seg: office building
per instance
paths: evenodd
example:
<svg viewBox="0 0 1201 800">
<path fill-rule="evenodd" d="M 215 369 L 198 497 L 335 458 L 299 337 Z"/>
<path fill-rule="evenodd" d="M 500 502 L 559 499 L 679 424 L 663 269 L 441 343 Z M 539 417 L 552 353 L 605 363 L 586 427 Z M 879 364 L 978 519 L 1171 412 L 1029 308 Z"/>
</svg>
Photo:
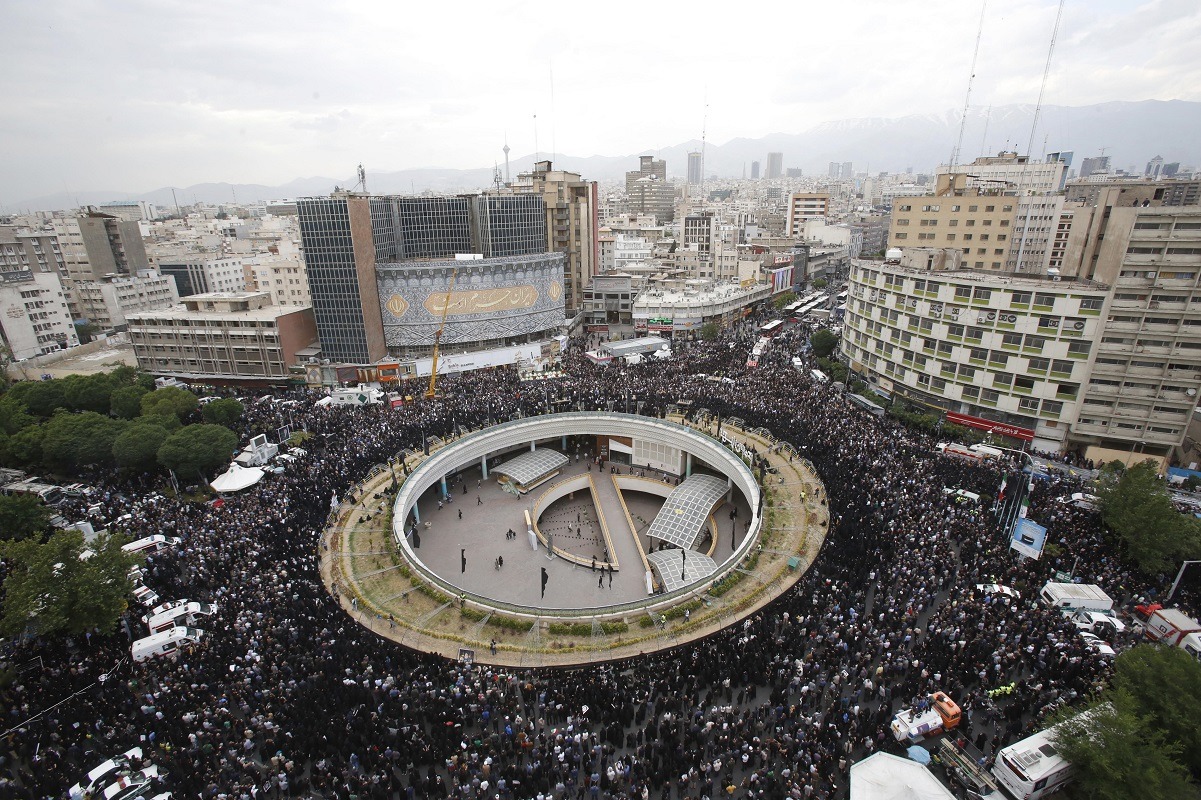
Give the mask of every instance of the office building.
<svg viewBox="0 0 1201 800">
<path fill-rule="evenodd" d="M 65 275 L 65 262 L 63 258 L 57 236 L 47 231 L 34 231 L 27 228 L 15 226 L 0 226 L 0 271 L 16 271 L 51 272 L 61 276 Z"/>
<path fill-rule="evenodd" d="M 751 179 L 756 180 L 760 178 L 760 161 L 751 161 Z"/>
<path fill-rule="evenodd" d="M 1123 178 L 1102 180 L 1074 181 L 1067 184 L 1065 194 L 1065 204 L 1080 203 L 1087 205 L 1132 205 L 1136 204 L 1152 206 L 1188 206 L 1201 204 L 1201 180 L 1179 179 L 1154 181 L 1143 178 Z M 1115 189 L 1119 196 L 1110 198 Z"/>
<path fill-rule="evenodd" d="M 976 158 L 971 164 L 959 164 L 952 167 L 945 165 L 939 167 L 938 174 L 967 175 L 967 188 L 978 187 L 985 190 L 1007 190 L 1025 194 L 1032 193 L 1041 194 L 1062 191 L 1068 172 L 1068 164 L 1061 160 L 1033 161 L 1027 156 L 1021 156 L 1011 151 L 1003 151 L 996 156 Z"/>
<path fill-rule="evenodd" d="M 802 235 L 805 221 L 812 219 L 825 218 L 829 215 L 830 205 L 830 194 L 826 192 L 798 192 L 790 194 L 788 202 L 786 236 L 795 237 Z"/>
<path fill-rule="evenodd" d="M 245 290 L 245 272 L 241 258 L 223 257 L 208 253 L 198 253 L 172 257 L 168 256 L 158 258 L 158 269 L 164 275 L 174 280 L 179 297 L 218 292 L 240 292 Z"/>
<path fill-rule="evenodd" d="M 674 221 L 675 211 L 675 187 L 666 177 L 666 162 L 649 156 L 641 156 L 639 169 L 625 173 L 625 180 L 627 203 L 626 212 L 637 215 L 646 214 L 653 215 L 659 224 L 665 224 Z"/>
<path fill-rule="evenodd" d="M 687 183 L 692 186 L 698 186 L 702 184 L 703 180 L 703 157 L 702 153 L 698 151 L 688 153 L 687 170 Z"/>
<path fill-rule="evenodd" d="M 850 364 L 886 392 L 901 394 L 922 405 L 967 415 L 979 426 L 992 422 L 1043 449 L 1078 450 L 1096 461 L 1161 459 L 1182 442 L 1201 390 L 1201 313 L 1190 310 L 1201 307 L 1201 207 L 1127 205 L 1118 188 L 1111 186 L 1110 203 L 1096 208 L 1075 203 L 1062 209 L 1071 230 L 1060 265 L 1043 275 L 937 268 L 941 262 L 954 267 L 962 251 L 912 250 L 898 264 L 861 262 L 851 269 L 851 292 L 842 349 Z"/>
<path fill-rule="evenodd" d="M 77 312 L 82 318 L 102 332 L 107 332 L 119 329 L 125 325 L 129 314 L 170 308 L 179 302 L 175 279 L 150 270 L 144 270 L 133 276 L 110 276 L 100 280 L 76 282 L 71 291 Z"/>
<path fill-rule="evenodd" d="M 270 295 L 266 291 L 200 294 L 182 298 L 182 304 L 169 309 L 134 313 L 127 316 L 130 337 L 140 369 L 153 374 L 193 380 L 226 380 L 264 384 L 283 383 L 288 379 L 290 366 L 297 362 L 297 353 L 313 343 L 318 336 L 312 310 L 306 307 L 279 307 L 271 304 Z"/>
<path fill-rule="evenodd" d="M 1108 174 L 1110 171 L 1110 157 L 1106 156 L 1099 156 L 1097 157 L 1090 157 L 1082 159 L 1079 173 L 1079 177 L 1083 179 L 1095 174 Z"/>
<path fill-rule="evenodd" d="M 96 280 L 112 274 L 131 275 L 150 267 L 138 222 L 125 220 L 118 217 L 93 211 L 80 216 L 53 220 L 52 225 L 63 253 L 67 277 L 71 280 Z"/>
<path fill-rule="evenodd" d="M 326 198 L 301 199 L 297 203 L 304 257 L 323 358 L 362 365 L 377 362 L 389 353 L 384 328 L 385 312 L 394 320 L 401 318 L 409 301 L 402 292 L 391 292 L 381 298 L 381 279 L 377 266 L 409 261 L 453 259 L 457 254 L 475 254 L 487 259 L 547 254 L 547 215 L 541 193 L 442 197 L 374 197 L 342 193 Z M 523 269 L 504 270 L 491 263 L 478 270 L 477 277 L 482 286 L 488 271 L 488 289 L 503 289 L 493 281 L 496 275 L 510 275 L 519 289 L 526 286 Z M 539 288 L 561 306 L 563 299 L 562 273 L 557 280 Z M 450 281 L 422 285 L 427 294 L 446 289 Z M 448 278 L 451 271 L 439 268 L 439 278 Z M 410 347 L 396 336 L 394 347 Z M 561 255 L 554 261 L 562 272 L 564 259 Z M 399 300 L 392 301 L 391 294 L 399 294 Z"/>
<path fill-rule="evenodd" d="M 537 162 L 531 176 L 530 190 L 542 197 L 546 214 L 547 250 L 564 254 L 564 272 L 562 280 L 564 306 L 569 316 L 573 316 L 580 307 L 583 290 L 598 270 L 599 250 L 598 199 L 596 182 L 582 180 L 580 174 L 551 169 L 551 161 Z M 514 191 L 521 192 L 524 186 L 514 186 Z"/>
<path fill-rule="evenodd" d="M 1017 198 L 1000 188 L 969 187 L 969 175 L 939 175 L 934 195 L 900 196 L 893 198 L 889 247 L 959 248 L 962 252 L 964 266 L 968 268 L 1002 270 L 1007 262 Z"/>
<path fill-rule="evenodd" d="M 10 262 L 7 245 L 0 244 L 0 253 L 5 254 L 0 270 L 0 329 L 4 346 L 13 360 L 18 361 L 77 345 L 79 341 L 58 273 L 50 271 L 35 271 L 27 267 L 15 266 Z"/>
<path fill-rule="evenodd" d="M 766 178 L 770 180 L 782 178 L 783 174 L 783 152 L 769 152 L 767 156 L 766 171 Z"/>
</svg>

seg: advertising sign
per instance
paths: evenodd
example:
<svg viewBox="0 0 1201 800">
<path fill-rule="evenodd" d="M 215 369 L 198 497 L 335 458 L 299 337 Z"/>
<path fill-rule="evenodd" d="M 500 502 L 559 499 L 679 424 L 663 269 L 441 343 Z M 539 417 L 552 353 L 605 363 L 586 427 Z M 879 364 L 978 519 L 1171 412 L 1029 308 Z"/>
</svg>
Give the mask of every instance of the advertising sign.
<svg viewBox="0 0 1201 800">
<path fill-rule="evenodd" d="M 1046 539 L 1046 528 L 1027 518 L 1019 518 L 1014 528 L 1010 547 L 1023 555 L 1036 560 L 1040 558 Z"/>
<path fill-rule="evenodd" d="M 1034 440 L 1034 430 L 963 414 L 947 412 L 946 417 L 947 422 L 1003 435 L 1029 442 Z"/>
</svg>

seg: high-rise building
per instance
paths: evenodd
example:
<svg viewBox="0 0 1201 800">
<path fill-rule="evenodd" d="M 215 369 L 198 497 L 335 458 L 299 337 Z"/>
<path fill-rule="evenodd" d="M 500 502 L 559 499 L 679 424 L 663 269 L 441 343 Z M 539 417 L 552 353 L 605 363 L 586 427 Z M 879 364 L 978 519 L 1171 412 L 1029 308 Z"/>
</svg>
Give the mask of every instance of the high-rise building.
<svg viewBox="0 0 1201 800">
<path fill-rule="evenodd" d="M 219 292 L 240 292 L 246 289 L 244 268 L 241 258 L 231 258 L 202 253 L 160 258 L 158 264 L 159 271 L 174 280 L 178 296 L 182 298 L 196 294 Z"/>
<path fill-rule="evenodd" d="M 331 360 L 363 364 L 375 363 L 386 356 L 390 348 L 405 349 L 405 342 L 390 343 L 385 336 L 385 313 L 395 330 L 413 305 L 406 292 L 422 291 L 422 310 L 412 309 L 412 315 L 437 318 L 439 292 L 447 291 L 454 266 L 445 266 L 461 254 L 475 254 L 484 260 L 541 256 L 547 254 L 547 208 L 541 193 L 442 197 L 370 196 L 341 193 L 330 197 L 298 200 L 297 207 L 304 255 L 322 355 Z M 557 280 L 545 279 L 545 285 L 505 285 L 525 270 L 513 264 L 488 263 L 486 281 L 476 260 L 463 262 L 463 287 L 477 283 L 497 295 L 493 304 L 463 300 L 479 314 L 539 304 L 557 306 L 562 322 L 563 292 L 562 280 L 563 256 L 548 260 L 560 273 Z M 406 266 L 437 261 L 425 279 Z M 481 335 L 478 340 L 498 338 Z"/>
<path fill-rule="evenodd" d="M 1152 180 L 1160 179 L 1164 164 L 1164 160 L 1161 156 L 1157 155 L 1148 162 L 1145 169 L 1144 176 Z"/>
<path fill-rule="evenodd" d="M 1031 161 L 1028 156 L 1019 156 L 1016 152 L 1006 151 L 994 156 L 977 158 L 971 164 L 958 164 L 953 167 L 945 165 L 939 167 L 938 174 L 962 174 L 968 177 L 966 186 L 988 189 L 1019 190 L 1023 193 L 1048 193 L 1062 190 L 1068 171 L 1068 164 L 1061 160 Z"/>
<path fill-rule="evenodd" d="M 1097 173 L 1110 173 L 1110 157 L 1106 156 L 1096 156 L 1082 159 L 1079 176 L 1085 178 Z"/>
<path fill-rule="evenodd" d="M 58 272 L 36 271 L 28 267 L 11 264 L 10 257 L 15 256 L 16 248 L 0 242 L 0 305 L 5 311 L 0 317 L 0 338 L 12 359 L 18 361 L 79 344 L 78 338 Z"/>
<path fill-rule="evenodd" d="M 783 152 L 769 152 L 767 156 L 766 173 L 766 177 L 768 180 L 781 178 L 783 174 Z"/>
<path fill-rule="evenodd" d="M 150 267 L 138 222 L 125 220 L 115 216 L 94 212 L 60 221 L 69 245 L 64 242 L 64 235 L 58 236 L 64 251 L 68 279 L 76 280 L 96 280 L 112 274 L 131 275 Z"/>
<path fill-rule="evenodd" d="M 786 236 L 791 237 L 799 236 L 803 230 L 805 220 L 823 218 L 829 216 L 830 196 L 829 192 L 798 192 L 790 195 L 787 221 Z"/>
<path fill-rule="evenodd" d="M 760 178 L 760 161 L 751 161 L 751 173 L 750 178 L 756 180 Z"/>
<path fill-rule="evenodd" d="M 579 309 L 584 289 L 599 269 L 598 230 L 598 199 L 596 182 L 582 180 L 580 174 L 551 169 L 551 161 L 543 161 L 535 164 L 530 186 L 534 193 L 541 195 L 546 209 L 546 225 L 548 250 L 565 254 L 563 282 L 565 310 L 572 316 Z M 522 186 L 517 185 L 513 190 L 521 192 Z"/>
<path fill-rule="evenodd" d="M 674 221 L 675 212 L 675 189 L 673 184 L 666 179 L 666 162 L 649 156 L 640 156 L 640 169 L 624 173 L 628 206 L 627 211 L 634 214 L 653 214 L 660 225 Z"/>
<path fill-rule="evenodd" d="M 703 181 L 703 157 L 702 153 L 698 151 L 688 153 L 687 174 L 687 183 L 690 185 L 701 185 Z"/>
<path fill-rule="evenodd" d="M 893 200 L 889 247 L 915 247 L 955 248 L 961 251 L 963 266 L 978 269 L 1004 270 L 1008 258 L 1017 198 L 1006 189 L 968 186 L 969 176 L 965 174 L 941 174 L 938 179 L 934 195 L 896 196 Z"/>
</svg>

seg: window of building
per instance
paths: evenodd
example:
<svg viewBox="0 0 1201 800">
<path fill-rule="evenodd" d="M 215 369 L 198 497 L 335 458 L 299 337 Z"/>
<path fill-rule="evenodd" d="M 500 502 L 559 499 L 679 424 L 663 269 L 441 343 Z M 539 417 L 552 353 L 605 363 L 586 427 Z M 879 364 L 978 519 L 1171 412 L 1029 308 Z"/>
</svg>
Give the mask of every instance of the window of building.
<svg viewBox="0 0 1201 800">
<path fill-rule="evenodd" d="M 968 210 L 969 213 L 977 213 L 978 209 L 978 205 L 969 205 Z"/>
<path fill-rule="evenodd" d="M 1030 398 L 1024 397 L 1019 399 L 1019 409 L 1031 412 L 1037 412 L 1039 407 L 1039 400 L 1035 398 Z"/>
<path fill-rule="evenodd" d="M 1050 308 L 1054 307 L 1054 295 L 1043 293 L 1036 293 L 1034 297 L 1034 303 L 1035 307 Z"/>
<path fill-rule="evenodd" d="M 910 224 L 910 220 L 906 218 L 900 218 L 896 220 L 896 226 L 907 226 Z"/>
<path fill-rule="evenodd" d="M 939 355 L 947 356 L 951 356 L 953 352 L 953 346 L 950 342 L 940 341 L 937 346 L 937 351 Z"/>
<path fill-rule="evenodd" d="M 1014 382 L 1014 389 L 1021 391 L 1032 391 L 1035 383 L 1034 379 L 1026 376 L 1016 376 Z"/>
<path fill-rule="evenodd" d="M 1013 379 L 1013 375 L 1009 373 L 1000 372 L 993 374 L 993 385 L 999 387 L 1008 389 L 1012 385 Z"/>
<path fill-rule="evenodd" d="M 980 388 L 975 386 L 965 386 L 962 391 L 962 398 L 970 400 L 975 400 L 979 398 L 980 392 Z"/>
<path fill-rule="evenodd" d="M 1036 352 L 1041 352 L 1046 343 L 1046 339 L 1042 337 L 1029 334 L 1025 336 L 1023 343 L 1023 348 L 1035 351 Z"/>
<path fill-rule="evenodd" d="M 1050 366 L 1050 360 L 1045 358 L 1029 358 L 1029 371 L 1046 372 Z"/>
</svg>

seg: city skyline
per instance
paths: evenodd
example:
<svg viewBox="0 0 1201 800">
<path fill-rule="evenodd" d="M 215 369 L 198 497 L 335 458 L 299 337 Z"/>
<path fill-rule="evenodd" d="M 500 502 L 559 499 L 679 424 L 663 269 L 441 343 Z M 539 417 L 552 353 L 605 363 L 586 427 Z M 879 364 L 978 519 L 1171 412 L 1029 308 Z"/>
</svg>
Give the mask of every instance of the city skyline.
<svg viewBox="0 0 1201 800">
<path fill-rule="evenodd" d="M 371 170 L 484 167 L 502 161 L 506 141 L 515 154 L 618 155 L 700 139 L 713 143 L 802 131 L 829 120 L 945 113 L 962 107 L 981 10 L 980 4 L 859 2 L 836 12 L 807 8 L 772 15 L 697 20 L 680 9 L 649 16 L 634 4 L 609 6 L 602 21 L 563 9 L 487 6 L 488 20 L 471 24 L 471 9 L 393 9 L 382 6 L 123 4 L 116 7 L 7 5 L 0 16 L 11 37 L 8 100 L 0 114 L 7 153 L 0 162 L 0 209 L 30 196 L 85 190 L 135 191 L 213 181 L 279 184 L 307 175 L 346 175 L 361 161 Z M 1065 7 L 1044 103 L 1072 106 L 1118 100 L 1201 100 L 1201 57 L 1189 49 L 1201 29 L 1201 10 L 1182 2 L 1123 3 L 1111 0 Z M 971 108 L 1036 102 L 1057 5 L 1053 0 L 1023 0 L 986 9 Z M 764 46 L 764 31 L 809 30 L 806 38 Z"/>
</svg>

